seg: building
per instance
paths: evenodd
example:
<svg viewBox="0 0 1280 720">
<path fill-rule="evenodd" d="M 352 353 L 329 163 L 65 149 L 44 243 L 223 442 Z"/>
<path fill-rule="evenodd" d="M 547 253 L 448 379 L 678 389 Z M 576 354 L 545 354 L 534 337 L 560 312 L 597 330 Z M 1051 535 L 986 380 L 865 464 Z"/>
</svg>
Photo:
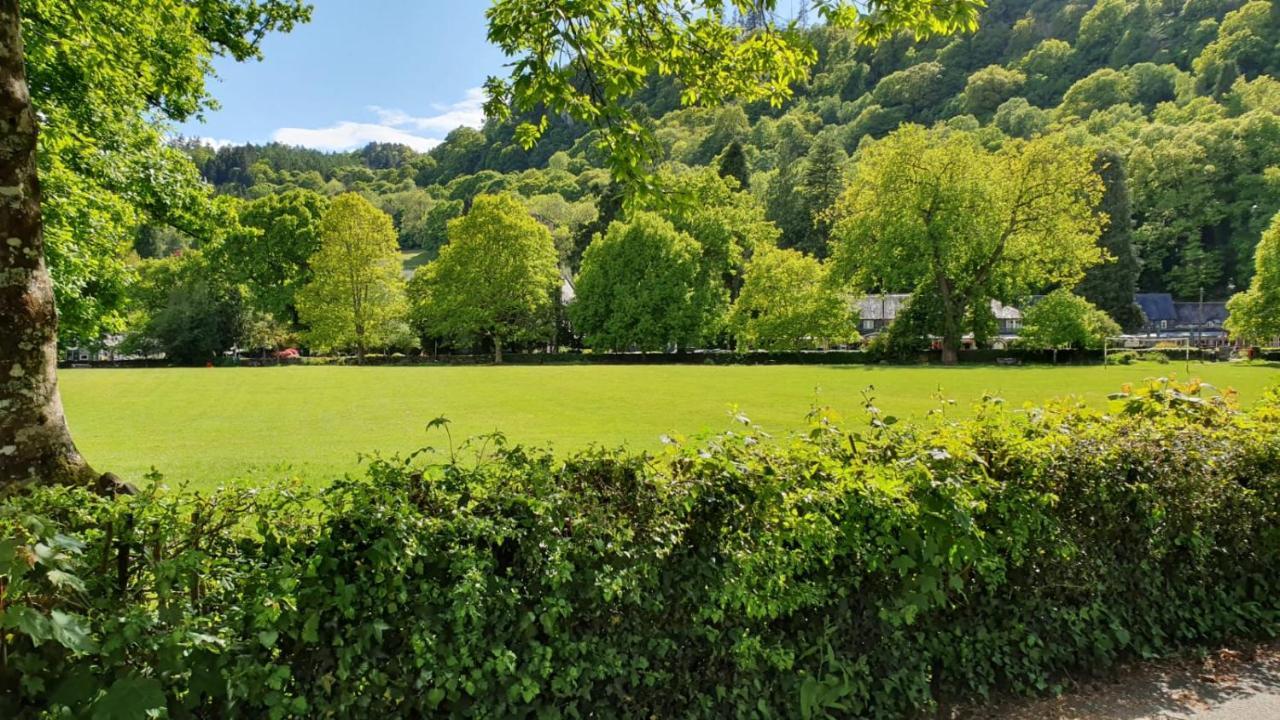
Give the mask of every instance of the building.
<svg viewBox="0 0 1280 720">
<path fill-rule="evenodd" d="M 1225 301 L 1175 301 L 1169 293 L 1137 293 L 1134 299 L 1144 313 L 1146 322 L 1137 335 L 1160 340 L 1183 341 L 1196 345 L 1215 347 L 1229 344 L 1230 340 L 1224 327 L 1228 314 Z"/>
<path fill-rule="evenodd" d="M 854 309 L 859 314 L 859 330 L 863 336 L 875 335 L 890 325 L 902 310 L 911 296 L 907 294 L 890 293 L 863 296 L 855 302 Z M 1016 335 L 1022 328 L 1023 313 L 1016 307 L 991 300 L 991 311 L 997 322 L 997 335 L 1011 337 Z"/>
</svg>

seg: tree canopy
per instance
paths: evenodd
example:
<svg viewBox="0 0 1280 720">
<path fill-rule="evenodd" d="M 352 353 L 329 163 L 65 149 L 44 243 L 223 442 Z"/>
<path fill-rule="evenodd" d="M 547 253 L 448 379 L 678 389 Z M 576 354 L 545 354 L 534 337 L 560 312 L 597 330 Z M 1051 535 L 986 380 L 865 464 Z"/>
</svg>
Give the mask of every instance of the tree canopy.
<svg viewBox="0 0 1280 720">
<path fill-rule="evenodd" d="M 1072 293 L 1068 290 L 1060 288 L 1040 299 L 1024 313 L 1023 325 L 1019 341 L 1027 347 L 1056 350 L 1069 348 L 1082 349 L 1101 348 L 1108 337 L 1113 337 L 1120 334 L 1121 328 L 1111 317 L 1087 300 Z"/>
<path fill-rule="evenodd" d="M 993 153 L 970 136 L 908 126 L 863 149 L 848 191 L 840 200 L 835 253 L 836 271 L 860 289 L 918 288 L 925 283 L 941 302 L 944 360 L 954 362 L 966 313 L 985 306 L 989 298 L 1013 300 L 1039 285 L 1078 282 L 1085 269 L 1104 259 L 1096 241 L 1103 225 L 1093 211 L 1102 193 L 1102 183 L 1092 169 L 1092 154 L 1058 137 L 1009 142 Z"/>
<path fill-rule="evenodd" d="M 448 243 L 441 248 L 438 258 L 416 272 L 410 287 L 415 325 L 424 337 L 444 337 L 460 343 L 491 342 L 496 363 L 502 361 L 503 346 L 519 341 L 552 339 L 556 295 L 561 283 L 555 246 L 550 232 L 533 217 L 517 197 L 507 194 L 477 196 L 469 213 L 448 223 Z"/>
<path fill-rule="evenodd" d="M 661 351 L 676 347 L 689 347 L 702 339 L 709 324 L 706 305 L 699 300 L 706 295 L 700 260 L 702 249 L 698 242 L 657 214 L 640 210 L 627 222 L 616 222 L 587 247 L 576 283 L 577 300 L 569 307 L 569 317 L 575 331 L 581 334 L 588 347 L 609 350 Z"/>
<path fill-rule="evenodd" d="M 629 100 L 643 90 L 653 75 L 672 78 L 681 88 L 681 103 L 716 105 L 735 99 L 747 102 L 761 100 L 777 106 L 792 96 L 792 84 L 805 78 L 817 54 L 787 27 L 774 20 L 777 0 L 669 0 L 641 3 L 606 0 L 575 2 L 568 0 L 498 0 L 488 9 L 489 39 L 514 58 L 510 78 L 489 78 L 486 114 L 500 119 L 541 108 L 541 116 L 516 127 L 516 135 L 527 148 L 548 128 L 550 116 L 563 114 L 602 129 L 600 143 L 616 176 L 638 181 L 657 154 L 649 129 L 629 106 Z M 816 0 L 818 11 L 833 27 L 850 28 L 861 42 L 877 42 L 905 29 L 920 37 L 975 28 L 981 0 L 878 0 L 860 4 L 845 0 Z M 754 18 L 747 32 L 726 21 L 729 8 Z"/>
<path fill-rule="evenodd" d="M 740 349 L 782 351 L 822 348 L 833 342 L 846 341 L 856 336 L 849 298 L 830 282 L 828 269 L 817 259 L 794 250 L 766 249 L 755 253 L 747 267 L 743 288 L 734 305 L 731 325 Z"/>
<path fill-rule="evenodd" d="M 1255 250 L 1255 269 L 1251 283 L 1248 289 L 1232 297 L 1228 304 L 1229 316 L 1226 327 L 1232 336 L 1254 343 L 1268 342 L 1280 336 L 1280 214 L 1276 214 Z"/>
<path fill-rule="evenodd" d="M 321 220 L 319 249 L 307 260 L 312 278 L 296 296 L 300 319 L 308 328 L 306 336 L 311 343 L 322 348 L 354 347 L 361 362 L 368 347 L 386 340 L 404 311 L 403 281 L 395 232 L 390 218 L 358 194 L 345 194 L 334 198 Z"/>
</svg>

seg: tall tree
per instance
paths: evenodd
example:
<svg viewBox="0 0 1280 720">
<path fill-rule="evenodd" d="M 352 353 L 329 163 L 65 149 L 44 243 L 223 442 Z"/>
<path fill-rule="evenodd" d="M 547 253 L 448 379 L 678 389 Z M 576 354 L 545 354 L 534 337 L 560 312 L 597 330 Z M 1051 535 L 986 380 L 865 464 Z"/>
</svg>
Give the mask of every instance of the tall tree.
<svg viewBox="0 0 1280 720">
<path fill-rule="evenodd" d="M 749 189 L 750 181 L 750 174 L 745 153 L 740 142 L 735 140 L 726 146 L 718 162 L 717 168 L 720 177 L 731 177 L 737 180 L 739 188 L 743 190 Z"/>
<path fill-rule="evenodd" d="M 768 249 L 757 252 L 748 265 L 742 291 L 733 307 L 731 326 L 737 339 L 739 349 L 763 349 L 772 351 L 797 350 L 824 346 L 830 342 L 847 339 L 856 334 L 847 298 L 833 287 L 828 278 L 828 269 L 817 259 L 794 250 Z"/>
<path fill-rule="evenodd" d="M 603 236 L 599 236 L 587 247 L 576 283 L 577 298 L 569 308 L 570 321 L 589 347 L 610 350 L 662 351 L 670 348 L 691 346 L 703 338 L 708 322 L 703 304 L 698 300 L 706 294 L 700 287 L 701 269 L 699 244 L 687 234 L 679 231 L 667 220 L 654 213 L 642 211 L 634 214 L 629 222 L 615 222 Z"/>
<path fill-rule="evenodd" d="M 994 297 L 1010 300 L 1046 284 L 1078 282 L 1086 268 L 1102 260 L 1097 238 L 1102 227 L 1094 209 L 1102 193 L 1101 181 L 1092 170 L 1092 154 L 1057 137 L 1025 142 L 1008 142 L 995 153 L 984 148 L 975 137 L 908 126 L 862 150 L 856 177 L 840 203 L 835 252 L 837 272 L 863 290 L 879 286 L 917 287 L 926 282 L 934 284 L 941 307 L 943 362 L 956 364 L 964 319 L 976 307 Z"/>
<path fill-rule="evenodd" d="M 1231 298 L 1228 303 L 1229 316 L 1225 327 L 1231 335 L 1252 343 L 1264 343 L 1280 337 L 1280 213 L 1274 216 L 1268 229 L 1264 232 L 1255 252 L 1255 270 L 1249 288 Z"/>
<path fill-rule="evenodd" d="M 1134 302 L 1140 268 L 1131 237 L 1132 217 L 1130 195 L 1123 157 L 1113 150 L 1098 151 L 1092 166 L 1102 180 L 1103 194 L 1097 210 L 1105 226 L 1098 243 L 1108 257 L 1101 263 L 1086 270 L 1084 278 L 1075 289 L 1081 296 L 1106 312 L 1127 332 L 1135 331 L 1143 325 L 1142 312 Z"/>
<path fill-rule="evenodd" d="M 0 246 L 0 314 L 4 331 L 0 333 L 0 481 L 0 488 L 26 482 L 88 482 L 94 474 L 77 450 L 66 425 L 56 378 L 57 322 L 52 283 L 45 263 L 39 187 L 36 168 L 37 127 L 27 90 L 17 0 L 0 0 L 0 139 L 0 226 L 7 238 Z"/>
<path fill-rule="evenodd" d="M 390 217 L 357 193 L 347 193 L 334 199 L 320 222 L 320 247 L 308 260 L 313 279 L 296 295 L 300 318 L 309 328 L 307 335 L 309 341 L 321 347 L 355 346 L 359 363 L 363 361 L 367 347 L 384 339 L 391 322 L 402 316 L 404 307 L 403 281 L 396 234 Z"/>
<path fill-rule="evenodd" d="M 449 222 L 449 242 L 441 248 L 439 257 L 416 272 L 410 287 L 414 323 L 423 335 L 449 338 L 463 343 L 483 339 L 492 343 L 495 363 L 502 363 L 504 346 L 521 340 L 550 339 L 554 330 L 555 296 L 561 284 L 554 241 L 548 229 L 531 216 L 519 198 L 508 194 L 477 196 L 468 215 Z"/>
<path fill-rule="evenodd" d="M 820 258 L 826 257 L 829 253 L 829 243 L 832 224 L 831 210 L 844 188 L 844 165 L 847 159 L 844 151 L 834 133 L 827 132 L 819 136 L 806 157 L 801 183 L 801 197 L 807 220 L 806 232 L 795 244 L 796 248 Z"/>
<path fill-rule="evenodd" d="M 692 300 L 707 321 L 706 333 L 715 334 L 741 287 L 744 265 L 756 250 L 775 246 L 779 233 L 776 227 L 764 217 L 764 210 L 752 194 L 733 189 L 709 167 L 681 172 L 660 171 L 659 182 L 667 192 L 661 197 L 645 197 L 637 203 L 639 208 L 653 211 L 671 222 L 677 230 L 692 237 L 700 246 L 699 275 L 696 283 L 697 293 Z"/>
<path fill-rule="evenodd" d="M 101 161 L 113 156 L 98 149 L 122 146 L 136 151 L 123 157 L 146 160 L 160 147 L 158 130 L 145 131 L 148 115 L 174 119 L 187 118 L 209 102 L 203 81 L 210 57 L 223 53 L 241 59 L 255 56 L 264 33 L 305 20 L 310 10 L 299 2 L 280 0 L 247 5 L 233 0 L 209 0 L 196 4 L 167 0 L 138 8 L 114 2 L 49 2 L 29 21 L 34 35 L 30 57 L 24 48 L 18 0 L 0 0 L 0 225 L 7 235 L 0 247 L 0 423 L 0 488 L 28 482 L 84 482 L 95 476 L 73 443 L 66 425 L 56 381 L 57 323 L 52 280 L 48 271 L 36 157 L 38 136 L 23 60 L 42 75 L 37 85 L 46 101 L 40 112 L 46 122 L 63 121 L 65 146 Z M 128 163 L 89 162 L 82 178 L 131 177 Z M 165 197 L 149 196 L 145 187 L 135 197 L 162 205 Z M 57 176 L 74 186 L 77 172 L 68 168 Z M 163 37 L 164 42 L 140 42 L 141 37 Z M 143 162 L 133 166 L 134 170 L 155 165 Z"/>
<path fill-rule="evenodd" d="M 239 227 L 219 243 L 217 262 L 228 274 L 233 282 L 246 285 L 251 293 L 251 300 L 257 309 L 271 314 L 280 321 L 294 324 L 298 322 L 295 294 L 312 279 L 308 261 L 319 248 L 321 243 L 321 220 L 329 206 L 329 199 L 308 190 L 295 189 L 266 196 L 244 204 L 239 211 Z"/>
</svg>

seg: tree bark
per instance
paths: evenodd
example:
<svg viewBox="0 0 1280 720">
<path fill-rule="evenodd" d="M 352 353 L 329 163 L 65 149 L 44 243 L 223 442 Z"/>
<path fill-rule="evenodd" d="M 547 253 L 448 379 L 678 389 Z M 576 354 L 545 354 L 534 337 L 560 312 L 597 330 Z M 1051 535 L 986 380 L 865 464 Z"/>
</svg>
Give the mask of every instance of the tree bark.
<svg viewBox="0 0 1280 720">
<path fill-rule="evenodd" d="M 37 129 L 26 80 L 18 0 L 0 0 L 0 451 L 0 491 L 28 484 L 89 483 L 97 478 L 77 450 L 66 423 L 57 383 L 57 319 L 52 284 L 44 258 L 40 197 L 36 161 Z"/>
<path fill-rule="evenodd" d="M 502 343 L 502 338 L 498 336 L 494 336 L 494 360 L 495 364 L 502 364 L 503 360 Z"/>
<path fill-rule="evenodd" d="M 941 361 L 943 365 L 958 365 L 958 350 L 961 340 L 961 325 L 964 309 L 956 300 L 954 292 L 948 279 L 939 275 L 937 282 L 942 304 L 943 326 L 943 332 L 941 354 Z"/>
</svg>

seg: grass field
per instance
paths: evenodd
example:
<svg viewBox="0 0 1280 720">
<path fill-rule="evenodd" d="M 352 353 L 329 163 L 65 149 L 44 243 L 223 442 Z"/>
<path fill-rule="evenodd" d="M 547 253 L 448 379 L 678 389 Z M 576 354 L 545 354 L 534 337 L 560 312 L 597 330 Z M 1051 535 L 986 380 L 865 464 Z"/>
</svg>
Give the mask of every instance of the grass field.
<svg viewBox="0 0 1280 720">
<path fill-rule="evenodd" d="M 938 406 L 937 393 L 957 401 L 955 412 L 967 412 L 984 393 L 997 395 L 1013 406 L 1069 395 L 1099 406 L 1123 383 L 1171 373 L 1183 379 L 1189 376 L 1182 363 L 1117 367 L 977 367 L 775 366 L 319 367 L 243 369 L 70 370 L 59 373 L 69 420 L 81 448 L 94 466 L 136 481 L 154 466 L 169 482 L 208 486 L 233 478 L 296 475 L 316 484 L 358 468 L 358 453 L 406 451 L 430 444 L 443 447 L 444 435 L 426 435 L 424 425 L 441 414 L 452 420 L 455 439 L 500 429 L 517 442 L 546 444 L 564 451 L 595 444 L 656 448 L 663 433 L 690 435 L 729 428 L 732 405 L 772 432 L 799 427 L 812 404 L 834 407 L 851 423 L 862 422 L 862 392 L 870 387 L 885 413 L 919 417 Z M 1191 365 L 1189 375 L 1238 392 L 1246 405 L 1280 377 L 1275 366 Z"/>
</svg>

